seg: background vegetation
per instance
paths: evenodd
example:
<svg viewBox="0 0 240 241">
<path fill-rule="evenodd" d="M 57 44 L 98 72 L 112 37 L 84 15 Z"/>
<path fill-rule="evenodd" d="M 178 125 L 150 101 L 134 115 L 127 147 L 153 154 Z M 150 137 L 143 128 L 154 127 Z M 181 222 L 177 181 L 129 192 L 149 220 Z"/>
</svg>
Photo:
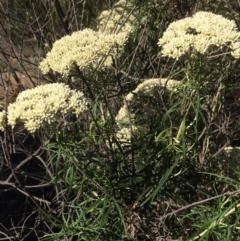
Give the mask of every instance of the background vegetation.
<svg viewBox="0 0 240 241">
<path fill-rule="evenodd" d="M 27 75 L 34 85 L 38 83 L 66 82 L 73 88 L 79 88 L 88 98 L 90 103 L 88 112 L 81 118 L 63 116 L 54 129 L 41 129 L 32 136 L 20 124 L 12 130 L 9 126 L 1 133 L 0 170 L 0 240 L 107 240 L 111 241 L 136 240 L 166 241 L 183 240 L 239 240 L 240 232 L 239 192 L 240 180 L 239 160 L 240 132 L 240 102 L 239 61 L 226 55 L 213 55 L 208 58 L 200 56 L 191 62 L 187 57 L 178 62 L 161 56 L 157 42 L 171 22 L 191 15 L 200 10 L 209 11 L 234 20 L 240 28 L 239 1 L 157 0 L 132 0 L 133 8 L 136 13 L 134 28 L 120 58 L 114 63 L 113 68 L 99 71 L 92 69 L 78 75 L 76 82 L 72 83 L 70 77 L 63 78 L 55 72 L 44 75 L 38 70 L 39 63 L 51 49 L 55 41 L 68 34 L 88 27 L 96 29 L 99 14 L 104 10 L 111 8 L 116 1 L 104 0 L 99 1 L 93 0 L 70 1 L 60 0 L 2 0 L 0 4 L 0 31 L 1 43 L 0 47 L 1 89 L 3 96 L 3 109 L 16 98 L 17 94 L 26 88 L 16 73 Z M 135 89 L 144 79 L 161 77 L 179 80 L 179 86 L 170 92 L 160 89 L 153 96 L 139 95 L 132 108 L 135 115 L 135 124 L 141 127 L 140 131 L 132 137 L 130 145 L 124 145 L 115 136 L 117 126 L 114 118 L 124 103 L 124 96 Z M 3 73 L 12 74 L 18 84 L 11 93 L 5 88 L 11 85 L 10 78 L 4 79 Z"/>
</svg>

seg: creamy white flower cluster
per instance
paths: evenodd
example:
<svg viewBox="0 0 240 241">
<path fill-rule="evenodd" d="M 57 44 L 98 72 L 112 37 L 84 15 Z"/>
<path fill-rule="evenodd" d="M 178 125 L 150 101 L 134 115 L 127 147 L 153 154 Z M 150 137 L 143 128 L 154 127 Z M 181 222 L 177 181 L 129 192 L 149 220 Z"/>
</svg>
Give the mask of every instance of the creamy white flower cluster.
<svg viewBox="0 0 240 241">
<path fill-rule="evenodd" d="M 98 24 L 98 28 L 100 32 L 111 33 L 125 32 L 127 33 L 131 31 L 132 29 L 133 23 L 135 19 L 134 12 L 131 11 L 133 6 L 132 5 L 129 1 L 123 0 L 121 0 L 115 4 L 114 5 L 112 9 L 108 10 L 102 12 L 98 18 L 99 23 Z"/>
<path fill-rule="evenodd" d="M 78 115 L 84 112 L 87 108 L 87 101 L 84 96 L 82 92 L 70 89 L 66 84 L 60 83 L 54 83 L 35 87 L 35 88 L 26 90 L 20 93 L 17 98 L 16 101 L 8 106 L 8 124 L 14 127 L 18 121 L 24 124 L 27 130 L 33 133 L 42 126 L 47 123 L 50 124 L 58 120 L 59 116 L 63 114 L 72 113 Z"/>
<path fill-rule="evenodd" d="M 6 112 L 5 111 L 1 111 L 0 114 L 0 130 L 3 131 L 6 125 L 5 121 L 6 117 Z"/>
<path fill-rule="evenodd" d="M 231 53 L 233 57 L 238 58 L 240 57 L 240 33 L 237 29 L 237 26 L 235 22 L 227 19 L 220 15 L 214 14 L 210 12 L 205 12 L 201 11 L 196 13 L 193 17 L 188 17 L 184 19 L 176 21 L 170 24 L 166 31 L 164 32 L 163 37 L 159 39 L 158 45 L 162 47 L 162 52 L 163 56 L 173 57 L 171 58 L 177 59 L 185 54 L 190 50 L 195 50 L 200 53 L 204 55 L 208 51 L 210 46 L 224 47 L 225 46 L 230 47 L 232 51 Z"/>
<path fill-rule="evenodd" d="M 116 56 L 118 52 L 124 45 L 127 39 L 127 35 L 124 31 L 117 34 L 108 34 L 99 32 L 89 29 L 84 29 L 84 30 L 76 32 L 69 36 L 66 36 L 55 42 L 51 51 L 47 55 L 45 59 L 41 62 L 39 66 L 43 73 L 48 73 L 51 69 L 63 75 L 64 76 L 68 76 L 71 70 L 76 66 L 77 66 L 81 69 L 91 66 L 96 66 L 100 65 L 102 67 L 110 66 L 112 64 L 112 60 L 111 56 Z"/>
<path fill-rule="evenodd" d="M 136 133 L 138 129 L 134 120 L 135 114 L 134 112 L 133 114 L 133 105 L 136 101 L 138 97 L 138 96 L 145 95 L 150 96 L 154 96 L 157 90 L 161 89 L 166 88 L 167 91 L 171 90 L 179 84 L 179 81 L 164 78 L 162 79 L 148 79 L 146 80 L 142 83 L 137 86 L 137 88 L 126 96 L 124 105 L 121 107 L 116 117 L 116 121 L 118 126 L 118 130 L 116 134 L 116 136 L 117 140 L 125 145 L 130 144 L 131 140 L 132 134 Z"/>
</svg>

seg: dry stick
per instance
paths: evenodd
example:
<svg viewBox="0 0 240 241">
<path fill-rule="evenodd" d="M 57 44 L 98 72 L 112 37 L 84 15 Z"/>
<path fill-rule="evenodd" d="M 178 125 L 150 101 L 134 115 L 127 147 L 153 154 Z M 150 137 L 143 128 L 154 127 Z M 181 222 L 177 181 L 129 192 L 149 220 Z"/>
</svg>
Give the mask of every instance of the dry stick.
<svg viewBox="0 0 240 241">
<path fill-rule="evenodd" d="M 39 47 L 40 47 L 42 42 L 43 42 L 44 38 L 44 35 L 43 30 L 45 26 L 46 26 L 49 21 L 43 25 L 41 26 L 40 22 L 39 21 L 39 17 L 38 19 L 35 7 L 35 5 L 36 4 L 32 3 L 33 10 L 35 18 L 36 23 L 37 21 L 38 28 L 38 32 L 40 32 L 40 40 L 37 36 L 37 33 L 35 36 L 38 42 Z M 38 72 L 37 85 L 41 84 L 40 83 L 39 76 L 39 69 L 38 67 Z M 40 50 L 39 48 L 37 55 L 38 55 L 38 60 L 41 55 L 40 53 Z M 26 72 L 29 78 L 30 78 L 30 75 Z M 29 27 L 31 28 L 31 26 L 29 23 Z M 33 33 L 36 31 L 32 31 Z M 44 4 L 43 5 L 44 7 Z"/>
<path fill-rule="evenodd" d="M 137 81 L 141 81 L 139 80 L 143 81 L 145 79 L 142 78 L 130 76 L 129 74 L 122 70 L 118 71 L 121 73 L 126 77 L 132 80 Z"/>
<path fill-rule="evenodd" d="M 9 157 L 7 156 L 8 154 L 9 153 L 4 150 L 7 150 L 7 147 L 5 139 L 5 135 L 4 134 L 4 141 L 1 136 L 0 139 L 0 140 L 3 152 L 4 158 L 6 160 L 6 162 Z M 0 164 L 2 164 L 1 167 L 2 169 L 3 162 Z"/>
<path fill-rule="evenodd" d="M 58 15 L 60 21 L 66 33 L 69 34 L 69 32 L 70 32 L 68 28 L 69 26 L 68 27 L 68 22 L 66 18 L 65 20 L 66 16 L 67 15 L 65 15 L 60 3 L 58 0 L 54 0 L 54 6 Z"/>
<path fill-rule="evenodd" d="M 79 31 L 79 28 L 77 16 L 76 9 L 75 5 L 74 0 L 70 0 L 72 1 L 73 11 L 73 13 L 75 21 L 77 31 Z M 81 21 L 82 24 L 84 22 L 82 21 Z M 82 19 L 83 20 L 83 16 Z"/>
<path fill-rule="evenodd" d="M 7 180 L 3 181 L 0 181 L 0 185 L 8 185 L 13 187 L 17 190 L 22 193 L 26 196 L 30 198 L 38 208 L 44 211 L 41 207 L 35 200 L 42 202 L 49 205 L 51 202 L 44 200 L 40 198 L 38 198 L 27 192 L 25 188 L 21 183 L 19 179 L 16 174 L 16 170 L 26 163 L 30 160 L 32 159 L 33 155 L 32 155 L 27 158 L 22 162 L 15 168 L 14 167 L 12 163 L 12 160 L 9 151 L 7 150 L 8 155 L 9 157 L 6 156 L 6 160 L 8 163 L 12 172 L 9 176 Z M 12 177 L 14 177 L 17 182 L 19 186 L 18 188 L 15 184 L 9 182 Z M 38 154 L 38 153 L 41 149 L 41 147 L 34 153 Z"/>
<path fill-rule="evenodd" d="M 19 164 L 15 167 L 15 171 L 16 171 L 21 167 L 24 165 L 33 158 L 33 157 L 38 155 L 42 147 L 42 145 L 40 148 L 31 155 L 26 158 Z M 5 181 L 5 182 L 9 182 L 13 176 L 13 173 L 9 175 L 9 176 Z"/>
<path fill-rule="evenodd" d="M 109 14 L 105 25 L 103 31 L 104 32 L 107 26 L 107 24 L 113 12 L 113 10 L 112 8 L 110 13 L 111 14 Z M 83 10 L 82 13 L 82 17 L 81 15 L 82 19 L 81 20 L 83 20 Z M 84 4 L 85 6 L 85 2 L 84 0 Z M 84 21 L 80 21 L 82 22 Z"/>
<path fill-rule="evenodd" d="M 132 66 L 134 61 L 135 61 L 135 57 L 137 53 L 138 48 L 140 48 L 140 45 L 142 41 L 143 40 L 145 35 L 144 36 L 144 31 L 146 30 L 146 26 L 145 24 L 145 29 L 140 37 L 139 40 L 139 41 L 135 49 L 131 54 L 133 54 L 131 61 L 130 65 L 129 63 L 128 72 L 129 72 Z M 125 64 L 125 61 L 124 61 L 122 65 Z"/>
<path fill-rule="evenodd" d="M 137 45 L 133 51 L 131 51 L 133 52 L 129 54 L 127 58 L 123 61 L 122 66 L 124 65 L 128 58 L 129 59 L 132 55 L 132 59 L 130 65 L 129 63 L 128 72 L 129 72 L 133 64 L 137 51 L 137 50 L 140 46 L 142 39 L 143 41 L 144 35 L 144 30 L 141 36 L 140 35 L 139 41 Z M 145 30 L 146 28 L 146 23 L 145 25 Z"/>
<path fill-rule="evenodd" d="M 42 209 L 39 204 L 34 200 L 36 200 L 40 202 L 46 203 L 47 204 L 51 204 L 51 202 L 38 198 L 27 192 L 25 188 L 21 183 L 19 179 L 16 174 L 15 170 L 12 164 L 12 160 L 10 159 L 8 159 L 9 164 L 12 172 L 13 176 L 17 182 L 19 186 L 18 188 L 15 184 L 11 183 L 9 183 L 7 184 L 13 187 L 31 199 L 34 203 L 39 209 Z"/>
<path fill-rule="evenodd" d="M 11 132 L 8 128 L 5 128 L 4 133 L 4 140 L 5 148 L 3 148 L 5 157 L 5 159 L 7 162 L 10 158 L 11 153 L 14 153 L 15 149 L 14 142 L 9 141 L 12 133 Z M 9 102 L 8 104 L 8 99 L 9 93 L 8 93 L 10 82 L 10 78 L 11 62 L 12 58 L 11 58 L 8 64 L 8 76 L 6 80 L 2 80 L 4 88 L 4 105 L 5 113 L 7 113 L 7 109 Z M 5 116 L 5 123 L 7 123 L 7 116 Z M 13 135 L 12 137 L 12 141 L 14 139 Z"/>
<path fill-rule="evenodd" d="M 124 25 L 126 22 L 127 24 L 128 19 L 130 18 L 132 14 L 137 8 L 135 5 L 135 8 L 134 6 L 128 14 L 125 20 L 121 25 L 116 33 L 119 33 Z M 125 14 L 122 14 L 122 18 L 124 15 Z M 126 5 L 127 7 L 127 2 Z"/>
<path fill-rule="evenodd" d="M 21 232 L 23 233 L 24 232 L 24 228 L 27 226 L 26 223 L 30 217 L 36 213 L 38 211 L 34 211 L 30 214 L 29 215 L 29 216 L 25 218 L 24 223 L 23 221 Z M 26 234 L 25 237 L 27 237 L 32 231 L 33 233 L 33 228 L 31 228 L 30 231 L 30 233 Z M 38 220 L 35 219 L 35 224 L 36 224 Z"/>
<path fill-rule="evenodd" d="M 9 240 L 10 241 L 15 239 L 17 237 L 15 236 L 9 236 L 3 232 L 1 230 L 0 233 L 1 234 L 5 236 L 7 237 L 5 238 L 0 238 L 0 240 Z"/>
<path fill-rule="evenodd" d="M 46 169 L 47 172 L 51 179 L 53 180 L 54 178 L 53 174 L 51 172 L 42 158 L 38 155 L 34 156 L 39 160 Z M 57 185 L 54 185 L 55 190 L 57 195 L 56 194 L 57 198 L 59 196 L 59 192 L 58 187 Z M 47 185 L 53 185 L 53 183 L 47 183 L 49 184 L 44 184 Z M 39 184 L 38 187 L 40 186 Z M 32 185 L 31 187 L 33 187 Z M 46 143 L 45 144 L 46 146 Z"/>
<path fill-rule="evenodd" d="M 34 196 L 30 194 L 26 191 L 24 189 L 20 182 L 15 178 L 18 182 L 18 183 L 21 188 L 18 187 L 13 183 L 8 182 L 0 181 L 0 184 L 8 185 L 13 187 L 13 188 L 17 190 L 26 196 L 30 198 L 39 209 L 43 210 L 43 208 L 41 208 L 39 204 L 34 200 L 36 200 L 40 202 L 42 202 L 49 205 L 51 204 L 51 202 L 44 200 L 40 198 Z"/>
<path fill-rule="evenodd" d="M 173 212 L 167 214 L 160 218 L 159 219 L 161 222 L 164 219 L 168 218 L 166 217 L 171 217 L 171 216 L 176 214 L 182 211 L 190 208 L 194 206 L 198 206 L 197 205 L 205 203 L 210 201 L 213 200 L 223 197 L 228 196 L 232 196 L 240 194 L 240 190 L 236 190 L 238 191 L 233 191 L 231 192 L 229 191 L 225 193 L 209 198 L 208 198 L 204 200 L 198 201 L 193 203 L 180 208 L 178 210 L 172 211 Z"/>
<path fill-rule="evenodd" d="M 216 153 L 212 155 L 212 158 L 216 157 L 218 154 L 222 152 L 225 148 L 226 147 L 230 144 L 230 141 L 228 140 Z"/>
</svg>

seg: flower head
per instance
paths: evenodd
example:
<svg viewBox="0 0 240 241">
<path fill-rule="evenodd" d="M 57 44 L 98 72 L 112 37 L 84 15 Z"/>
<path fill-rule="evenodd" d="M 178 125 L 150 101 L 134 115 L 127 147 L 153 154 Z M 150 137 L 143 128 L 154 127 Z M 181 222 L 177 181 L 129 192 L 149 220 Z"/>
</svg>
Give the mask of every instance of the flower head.
<svg viewBox="0 0 240 241">
<path fill-rule="evenodd" d="M 127 34 L 122 32 L 117 34 L 108 34 L 99 32 L 89 29 L 84 29 L 84 30 L 76 32 L 69 36 L 66 36 L 55 42 L 51 51 L 47 55 L 45 59 L 40 63 L 40 68 L 43 73 L 47 73 L 51 69 L 63 75 L 64 76 L 68 76 L 70 73 L 76 66 L 82 69 L 92 66 L 95 67 L 97 66 L 104 67 L 110 66 L 112 64 L 112 60 L 111 56 L 116 57 L 119 51 L 124 45 L 127 39 Z"/>
<path fill-rule="evenodd" d="M 237 30 L 237 26 L 235 22 L 227 19 L 220 15 L 214 14 L 210 12 L 204 12 L 202 11 L 197 13 L 192 17 L 188 17 L 184 19 L 173 22 L 169 26 L 163 35 L 159 40 L 158 45 L 162 47 L 162 55 L 170 57 L 177 59 L 185 54 L 190 50 L 194 50 L 202 54 L 206 54 L 211 46 L 216 46 L 221 48 L 225 46 L 229 47 L 233 50 L 231 54 L 236 58 L 240 58 L 239 49 L 240 34 Z"/>
<path fill-rule="evenodd" d="M 8 124 L 14 127 L 17 122 L 21 122 L 25 124 L 26 129 L 33 133 L 34 132 L 45 124 L 47 123 L 50 124 L 53 122 L 58 120 L 59 116 L 63 114 L 72 113 L 78 115 L 83 112 L 87 109 L 87 102 L 82 92 L 72 90 L 66 85 L 62 83 L 55 83 L 53 84 L 48 84 L 36 87 L 35 88 L 26 90 L 20 93 L 17 98 L 16 101 L 8 106 Z"/>
</svg>

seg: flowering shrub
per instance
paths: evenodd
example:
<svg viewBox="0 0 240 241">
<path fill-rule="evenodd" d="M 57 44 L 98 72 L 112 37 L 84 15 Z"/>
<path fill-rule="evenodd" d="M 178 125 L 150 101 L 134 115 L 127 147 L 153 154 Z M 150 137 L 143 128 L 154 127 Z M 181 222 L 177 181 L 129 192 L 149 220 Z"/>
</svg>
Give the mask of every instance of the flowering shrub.
<svg viewBox="0 0 240 241">
<path fill-rule="evenodd" d="M 100 32 L 111 33 L 125 32 L 127 33 L 131 31 L 133 23 L 135 19 L 134 13 L 130 13 L 132 7 L 131 3 L 128 2 L 124 0 L 120 0 L 120 1 L 115 4 L 114 3 L 113 9 L 103 11 L 100 15 L 98 19 L 98 21 L 99 19 L 98 28 Z"/>
<path fill-rule="evenodd" d="M 47 54 L 46 58 L 40 64 L 40 68 L 43 73 L 47 73 L 51 69 L 63 75 L 64 76 L 68 76 L 70 73 L 76 66 L 82 69 L 93 66 L 94 67 L 104 67 L 111 66 L 112 62 L 111 56 L 116 57 L 118 53 L 119 49 L 123 47 L 127 39 L 127 33 L 121 32 L 118 34 L 108 34 L 99 32 L 89 29 L 84 29 L 84 30 L 76 32 L 69 36 L 66 36 L 55 42 L 51 51 Z"/>
<path fill-rule="evenodd" d="M 14 127 L 17 122 L 21 122 L 25 124 L 26 129 L 33 133 L 38 129 L 44 124 L 46 123 L 50 124 L 58 119 L 61 114 L 73 113 L 77 115 L 83 112 L 87 109 L 87 102 L 82 92 L 74 90 L 72 90 L 66 85 L 62 83 L 55 83 L 36 87 L 32 89 L 25 90 L 19 94 L 15 102 L 9 105 L 8 110 L 8 124 Z"/>
<path fill-rule="evenodd" d="M 144 96 L 150 96 L 154 97 L 154 96 L 158 90 L 166 88 L 169 90 L 173 89 L 179 82 L 175 80 L 163 78 L 164 79 L 148 79 L 146 80 L 142 83 L 137 86 L 137 88 L 126 96 L 124 105 L 123 106 L 119 111 L 115 119 L 116 119 L 119 130 L 117 131 L 116 136 L 117 140 L 125 145 L 130 143 L 132 134 L 136 133 L 138 129 L 136 125 L 138 124 L 134 121 L 135 115 L 133 105 L 137 103 L 139 97 Z"/>
<path fill-rule="evenodd" d="M 237 30 L 237 26 L 235 22 L 227 19 L 220 15 L 214 14 L 210 12 L 198 12 L 192 17 L 188 17 L 184 19 L 173 22 L 169 26 L 163 35 L 163 37 L 159 39 L 158 45 L 162 47 L 162 52 L 163 56 L 167 56 L 176 59 L 188 53 L 189 50 L 194 50 L 202 54 L 208 53 L 211 46 L 216 46 L 221 48 L 226 46 L 231 48 L 231 55 L 235 58 L 240 58 L 240 34 Z"/>
</svg>

